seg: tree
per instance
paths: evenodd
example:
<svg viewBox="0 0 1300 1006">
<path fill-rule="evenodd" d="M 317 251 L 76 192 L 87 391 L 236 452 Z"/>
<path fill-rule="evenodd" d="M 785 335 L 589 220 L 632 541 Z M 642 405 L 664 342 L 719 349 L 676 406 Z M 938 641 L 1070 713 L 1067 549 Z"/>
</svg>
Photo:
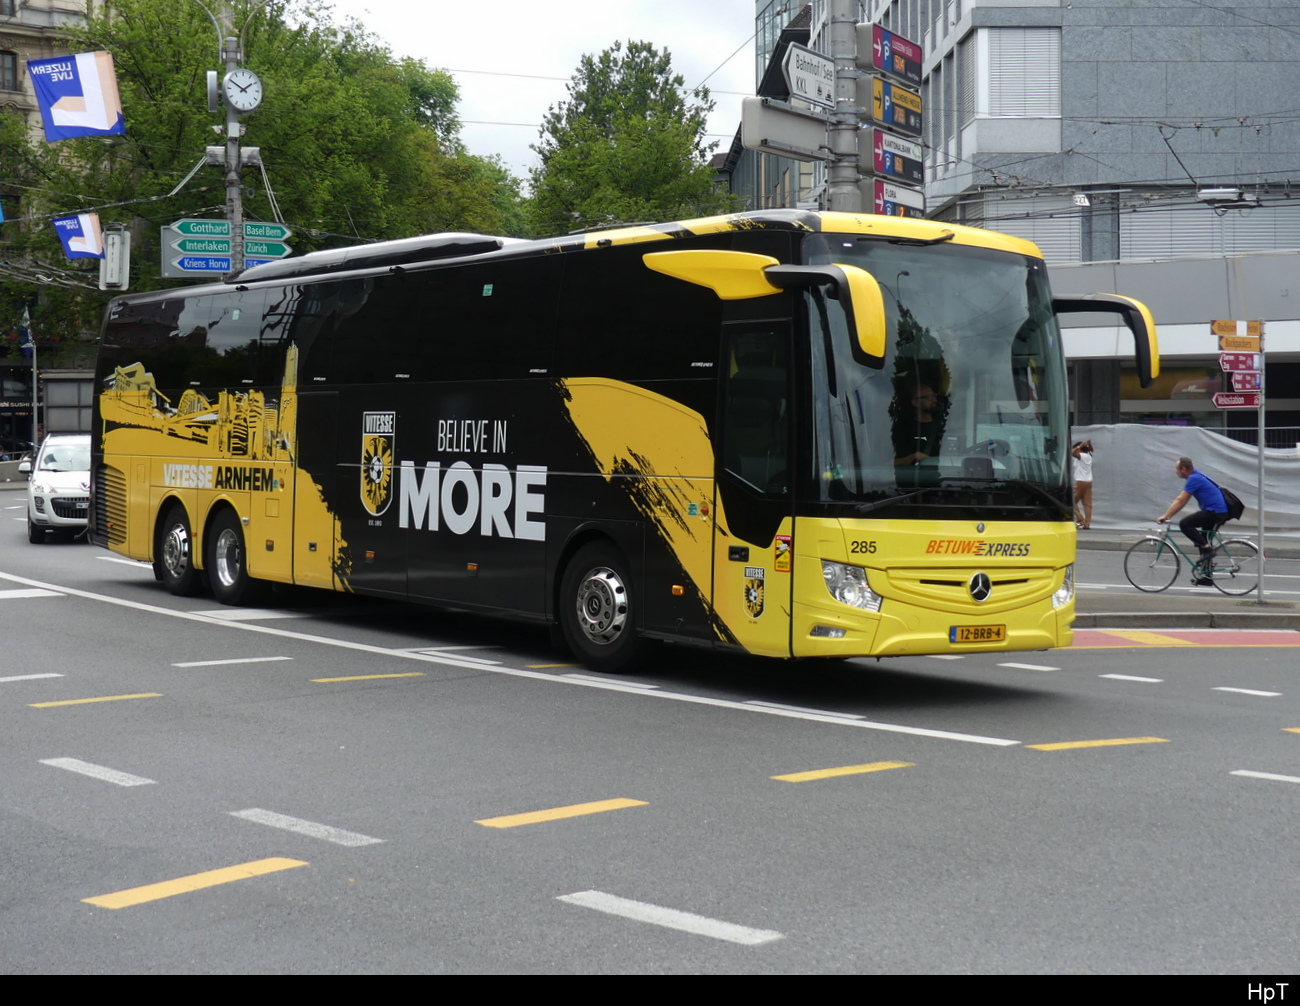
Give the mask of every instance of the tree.
<svg viewBox="0 0 1300 1006">
<path fill-rule="evenodd" d="M 532 173 L 533 194 L 531 217 L 536 234 L 552 235 L 586 227 L 707 215 L 733 209 L 733 198 L 715 188 L 715 175 L 706 160 L 716 144 L 705 144 L 706 117 L 714 106 L 705 87 L 688 94 L 683 77 L 672 72 L 671 55 L 645 42 L 616 43 L 598 56 L 584 55 L 568 89 L 569 99 L 551 108 L 543 121 L 540 142 L 533 147 L 542 162 Z"/>
<path fill-rule="evenodd" d="M 457 88 L 450 75 L 410 59 L 398 59 L 357 23 L 338 24 L 299 0 L 276 0 L 259 10 L 257 0 L 233 0 L 233 25 L 243 31 L 245 63 L 263 78 L 266 101 L 246 117 L 244 144 L 260 147 L 266 173 L 298 253 L 366 240 L 405 237 L 443 229 L 521 233 L 519 183 L 495 161 L 469 155 L 458 138 Z M 202 158 L 205 146 L 223 142 L 211 129 L 225 120 L 205 108 L 205 71 L 218 68 L 217 33 L 203 6 L 190 0 L 117 0 L 94 6 L 84 23 L 65 29 L 68 51 L 108 50 L 113 56 L 128 129 L 124 137 L 31 143 L 12 129 L 0 129 L 0 155 L 5 166 L 6 216 L 15 217 L 10 199 L 20 196 L 25 226 L 6 226 L 4 256 L 65 266 L 47 215 L 95 210 L 103 223 L 126 223 L 133 231 L 132 290 L 175 285 L 160 278 L 159 227 L 184 216 L 221 217 L 225 201 L 223 169 L 204 166 L 174 197 L 169 194 Z M 30 303 L 36 331 L 96 331 L 106 297 L 96 292 L 14 283 L 11 272 L 0 293 L 0 318 L 11 319 L 5 296 Z M 248 219 L 273 219 L 270 199 L 258 169 L 245 170 L 245 214 Z"/>
</svg>

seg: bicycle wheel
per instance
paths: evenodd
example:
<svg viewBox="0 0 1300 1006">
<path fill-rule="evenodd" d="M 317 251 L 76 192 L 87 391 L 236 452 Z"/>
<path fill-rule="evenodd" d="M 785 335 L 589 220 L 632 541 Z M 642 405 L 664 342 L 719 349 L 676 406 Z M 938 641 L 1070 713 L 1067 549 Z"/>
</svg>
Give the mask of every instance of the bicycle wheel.
<svg viewBox="0 0 1300 1006">
<path fill-rule="evenodd" d="M 1159 592 L 1165 590 L 1176 580 L 1180 565 L 1177 552 L 1171 544 L 1161 538 L 1151 537 L 1136 542 L 1125 555 L 1124 570 L 1126 576 L 1134 587 L 1143 592 Z"/>
<path fill-rule="evenodd" d="M 1253 542 L 1243 539 L 1235 539 L 1220 543 L 1213 555 L 1213 577 L 1215 586 L 1223 593 L 1235 596 L 1245 595 L 1258 587 L 1261 567 L 1258 548 Z"/>
</svg>

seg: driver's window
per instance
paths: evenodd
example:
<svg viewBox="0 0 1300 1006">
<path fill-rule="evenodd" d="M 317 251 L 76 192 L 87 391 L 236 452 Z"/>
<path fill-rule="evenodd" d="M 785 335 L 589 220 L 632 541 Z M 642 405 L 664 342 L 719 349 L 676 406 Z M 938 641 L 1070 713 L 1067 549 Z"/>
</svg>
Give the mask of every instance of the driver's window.
<svg viewBox="0 0 1300 1006">
<path fill-rule="evenodd" d="M 791 425 L 788 372 L 787 323 L 750 323 L 728 327 L 724 350 L 723 366 L 722 467 L 757 492 L 766 495 L 785 495 L 789 493 Z"/>
</svg>

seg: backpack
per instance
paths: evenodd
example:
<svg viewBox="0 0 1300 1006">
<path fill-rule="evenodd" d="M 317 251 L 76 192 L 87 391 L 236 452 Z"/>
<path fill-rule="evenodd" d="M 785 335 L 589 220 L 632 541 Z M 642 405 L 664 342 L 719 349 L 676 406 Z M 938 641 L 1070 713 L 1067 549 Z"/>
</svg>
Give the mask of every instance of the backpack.
<svg viewBox="0 0 1300 1006">
<path fill-rule="evenodd" d="M 1224 521 L 1231 520 L 1240 519 L 1243 514 L 1245 509 L 1245 505 L 1237 495 L 1230 490 L 1216 483 L 1214 483 L 1219 489 L 1222 495 L 1227 508 L 1227 516 Z"/>
</svg>

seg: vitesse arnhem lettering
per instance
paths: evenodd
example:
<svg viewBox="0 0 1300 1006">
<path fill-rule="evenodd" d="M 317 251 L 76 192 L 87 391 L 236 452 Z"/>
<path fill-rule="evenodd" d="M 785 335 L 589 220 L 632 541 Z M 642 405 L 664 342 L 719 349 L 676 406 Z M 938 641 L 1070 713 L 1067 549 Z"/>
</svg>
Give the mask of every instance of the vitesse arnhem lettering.
<svg viewBox="0 0 1300 1006">
<path fill-rule="evenodd" d="M 488 463 L 476 468 L 461 460 L 444 469 L 440 462 L 428 462 L 420 470 L 409 460 L 400 463 L 399 526 L 436 531 L 443 527 L 460 536 L 477 528 L 480 535 L 542 541 L 545 536 L 544 512 L 547 471 L 545 466 L 518 465 L 513 471 L 505 465 Z"/>
<path fill-rule="evenodd" d="M 163 484 L 168 487 L 241 490 L 246 491 L 268 491 L 279 488 L 273 469 L 247 466 L 178 464 L 163 464 Z"/>
</svg>

